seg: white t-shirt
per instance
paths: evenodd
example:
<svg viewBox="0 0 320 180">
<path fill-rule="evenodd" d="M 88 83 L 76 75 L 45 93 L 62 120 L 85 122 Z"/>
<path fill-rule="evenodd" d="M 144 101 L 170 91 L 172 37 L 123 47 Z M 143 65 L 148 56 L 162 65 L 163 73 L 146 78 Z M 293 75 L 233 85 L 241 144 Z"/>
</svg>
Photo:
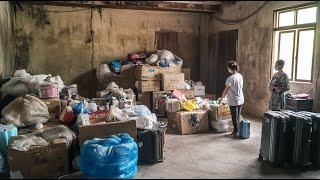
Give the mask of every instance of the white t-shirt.
<svg viewBox="0 0 320 180">
<path fill-rule="evenodd" d="M 227 93 L 227 97 L 229 106 L 238 106 L 243 104 L 244 102 L 244 97 L 242 89 L 243 87 L 243 78 L 241 74 L 240 73 L 236 73 L 227 78 L 225 85 L 230 87 Z"/>
</svg>

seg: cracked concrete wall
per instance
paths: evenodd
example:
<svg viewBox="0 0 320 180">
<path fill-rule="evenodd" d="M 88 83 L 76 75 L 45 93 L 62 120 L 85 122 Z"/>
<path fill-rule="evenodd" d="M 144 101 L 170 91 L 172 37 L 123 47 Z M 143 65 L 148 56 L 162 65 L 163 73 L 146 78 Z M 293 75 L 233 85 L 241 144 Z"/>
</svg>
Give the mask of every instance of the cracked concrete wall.
<svg viewBox="0 0 320 180">
<path fill-rule="evenodd" d="M 0 78 L 2 78 L 7 75 L 10 75 L 11 73 L 12 54 L 11 41 L 11 35 L 12 29 L 11 22 L 12 15 L 10 5 L 8 1 L 1 1 L 0 4 Z"/>
<path fill-rule="evenodd" d="M 261 117 L 266 110 L 268 110 L 268 102 L 270 97 L 270 93 L 268 90 L 268 86 L 271 76 L 270 71 L 272 66 L 271 61 L 272 50 L 273 46 L 272 42 L 273 34 L 273 10 L 281 8 L 288 7 L 299 4 L 306 3 L 301 1 L 270 1 L 262 10 L 249 19 L 237 25 L 227 25 L 220 22 L 213 18 L 211 19 L 210 32 L 211 36 L 217 36 L 218 31 L 237 29 L 239 30 L 238 41 L 238 60 L 240 68 L 240 72 L 244 78 L 244 93 L 245 97 L 244 112 L 254 116 Z M 232 6 L 226 7 L 223 8 L 223 12 L 220 18 L 227 19 L 238 19 L 246 16 L 250 13 L 254 11 L 264 3 L 264 1 L 241 1 Z M 312 94 L 312 84 L 300 83 L 291 83 L 291 92 L 297 93 L 308 92 Z M 211 56 L 211 60 L 218 64 L 216 50 L 211 50 L 216 53 Z M 212 42 L 216 47 L 216 42 Z"/>
<path fill-rule="evenodd" d="M 67 13 L 47 13 L 47 18 L 49 23 L 40 28 L 36 25 L 36 19 L 31 16 L 25 11 L 18 11 L 15 23 L 15 28 L 23 28 L 26 36 L 31 37 L 29 44 L 29 60 L 25 68 L 33 74 L 44 73 L 50 73 L 53 75 L 60 75 L 66 84 L 77 83 L 81 95 L 91 97 L 96 89 L 91 88 L 97 86 L 95 79 L 95 74 L 91 72 L 101 63 L 110 61 L 119 58 L 125 58 L 129 53 L 133 53 L 141 51 L 151 51 L 155 50 L 155 31 L 164 30 L 170 30 L 178 32 L 179 55 L 185 60 L 186 67 L 198 66 L 199 52 L 198 44 L 199 40 L 199 25 L 200 15 L 193 13 L 185 13 L 135 10 L 103 9 L 101 12 L 94 10 L 91 15 L 91 10 L 89 10 Z M 70 7 L 45 6 L 46 10 L 57 11 L 74 10 Z M 194 78 L 198 80 L 199 68 L 196 67 L 192 70 Z M 91 27 L 93 31 L 93 37 L 91 33 Z"/>
</svg>

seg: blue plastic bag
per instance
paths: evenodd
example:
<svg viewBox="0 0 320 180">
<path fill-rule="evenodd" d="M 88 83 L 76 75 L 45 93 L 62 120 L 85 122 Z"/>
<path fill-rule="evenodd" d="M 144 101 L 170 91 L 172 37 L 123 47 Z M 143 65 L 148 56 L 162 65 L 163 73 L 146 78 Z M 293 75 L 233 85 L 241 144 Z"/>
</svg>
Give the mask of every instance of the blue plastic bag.
<svg viewBox="0 0 320 180">
<path fill-rule="evenodd" d="M 115 72 L 118 73 L 120 72 L 121 68 L 121 61 L 119 60 L 115 60 L 111 62 L 111 68 L 114 69 Z"/>
<path fill-rule="evenodd" d="M 82 101 L 79 103 L 73 104 L 72 107 L 73 112 L 77 115 L 83 113 L 88 113 L 86 109 L 85 108 L 84 102 Z"/>
<path fill-rule="evenodd" d="M 132 179 L 136 175 L 137 171 L 138 151 L 138 147 L 136 143 L 133 138 L 126 133 L 122 133 L 117 135 L 113 135 L 103 139 L 96 138 L 85 142 L 81 151 L 80 162 L 80 168 L 83 173 L 89 178 L 116 179 Z"/>
</svg>

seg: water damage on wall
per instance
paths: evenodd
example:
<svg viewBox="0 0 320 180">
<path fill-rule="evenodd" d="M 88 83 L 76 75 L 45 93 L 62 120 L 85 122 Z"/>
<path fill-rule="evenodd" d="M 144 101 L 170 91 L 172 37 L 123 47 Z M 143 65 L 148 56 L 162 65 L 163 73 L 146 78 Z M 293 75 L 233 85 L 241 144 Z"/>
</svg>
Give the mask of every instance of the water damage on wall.
<svg viewBox="0 0 320 180">
<path fill-rule="evenodd" d="M 25 11 L 28 17 L 30 17 L 34 21 L 35 25 L 38 29 L 42 30 L 46 27 L 44 26 L 50 25 L 49 17 L 43 6 L 39 5 L 40 6 L 28 6 L 30 5 L 23 6 L 18 2 L 11 2 L 11 6 L 13 11 L 14 17 L 14 22 L 12 22 L 13 26 L 12 28 L 13 30 L 12 41 L 13 39 L 14 57 L 14 69 L 28 69 L 28 67 L 30 63 L 30 53 L 29 55 L 30 46 L 33 41 L 34 37 L 32 32 L 28 33 L 27 33 L 24 25 L 24 21 L 21 14 Z"/>
</svg>

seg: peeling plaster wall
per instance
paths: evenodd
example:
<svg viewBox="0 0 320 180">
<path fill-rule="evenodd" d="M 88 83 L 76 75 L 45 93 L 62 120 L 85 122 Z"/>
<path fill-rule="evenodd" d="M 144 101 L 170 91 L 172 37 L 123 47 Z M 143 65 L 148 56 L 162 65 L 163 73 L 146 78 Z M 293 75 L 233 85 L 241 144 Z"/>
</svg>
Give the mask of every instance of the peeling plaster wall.
<svg viewBox="0 0 320 180">
<path fill-rule="evenodd" d="M 226 25 L 212 18 L 210 24 L 210 32 L 211 36 L 217 36 L 218 31 L 237 29 L 239 30 L 238 49 L 238 60 L 240 68 L 240 72 L 244 78 L 244 92 L 245 98 L 244 113 L 259 117 L 261 117 L 266 110 L 268 110 L 268 104 L 270 93 L 268 90 L 268 84 L 270 80 L 271 59 L 273 44 L 272 45 L 273 31 L 273 10 L 281 8 L 288 7 L 307 2 L 297 1 L 270 1 L 261 11 L 246 21 L 236 25 Z M 250 13 L 254 11 L 264 3 L 264 1 L 239 1 L 235 5 L 223 8 L 223 13 L 219 18 L 228 19 L 238 19 L 246 16 Z M 312 84 L 300 83 L 291 83 L 291 92 L 296 93 L 308 92 L 312 94 Z M 210 50 L 215 53 L 211 56 L 212 64 L 218 63 L 216 50 Z M 211 42 L 212 46 L 216 46 L 218 42 Z M 216 84 L 216 80 L 212 83 Z"/>
<path fill-rule="evenodd" d="M 11 49 L 11 34 L 12 30 L 11 21 L 12 16 L 9 2 L 7 1 L 1 1 L 0 4 L 0 78 L 2 78 L 7 75 L 10 75 L 11 73 L 12 52 Z"/>
<path fill-rule="evenodd" d="M 91 10 L 89 10 L 67 13 L 48 13 L 48 19 L 50 24 L 44 26 L 44 28 L 40 28 L 35 24 L 36 20 L 29 15 L 26 11 L 19 11 L 15 23 L 16 28 L 23 28 L 27 36 L 32 37 L 29 46 L 29 60 L 25 68 L 33 74 L 44 73 L 50 73 L 53 75 L 60 75 L 66 84 L 77 83 L 79 88 L 80 94 L 91 97 L 94 93 L 92 87 L 96 87 L 95 74 L 92 73 L 92 66 L 94 69 L 100 64 L 118 58 L 125 58 L 129 53 L 133 53 L 141 51 L 151 51 L 155 50 L 155 31 L 164 30 L 170 30 L 178 32 L 179 55 L 185 60 L 186 67 L 193 67 L 192 72 L 196 81 L 199 77 L 199 70 L 197 62 L 199 58 L 199 25 L 200 15 L 193 13 L 184 13 L 134 10 L 104 9 L 101 12 L 94 10 L 91 15 Z M 70 7 L 45 6 L 46 10 L 55 11 L 74 10 Z M 91 35 L 90 31 L 91 27 L 93 31 L 92 42 L 90 40 Z"/>
</svg>

